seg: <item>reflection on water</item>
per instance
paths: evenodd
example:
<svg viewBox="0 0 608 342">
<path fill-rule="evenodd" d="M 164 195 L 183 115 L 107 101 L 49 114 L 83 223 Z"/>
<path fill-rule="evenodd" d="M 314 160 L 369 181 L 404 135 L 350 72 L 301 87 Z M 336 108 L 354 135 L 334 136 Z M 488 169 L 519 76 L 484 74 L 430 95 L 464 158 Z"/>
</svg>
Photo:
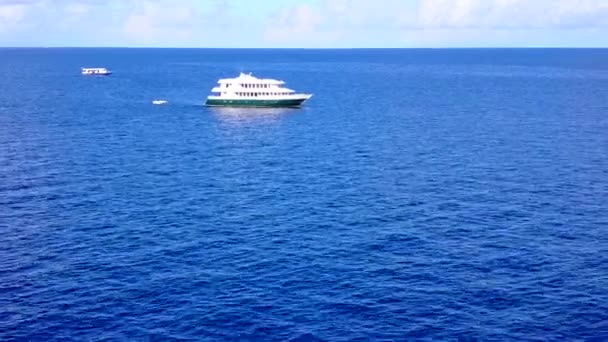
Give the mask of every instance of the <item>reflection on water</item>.
<svg viewBox="0 0 608 342">
<path fill-rule="evenodd" d="M 240 124 L 256 122 L 257 123 L 266 123 L 275 122 L 286 115 L 294 113 L 298 111 L 298 108 L 263 108 L 241 107 L 209 107 L 209 109 L 214 116 L 221 121 L 233 124 Z"/>
</svg>

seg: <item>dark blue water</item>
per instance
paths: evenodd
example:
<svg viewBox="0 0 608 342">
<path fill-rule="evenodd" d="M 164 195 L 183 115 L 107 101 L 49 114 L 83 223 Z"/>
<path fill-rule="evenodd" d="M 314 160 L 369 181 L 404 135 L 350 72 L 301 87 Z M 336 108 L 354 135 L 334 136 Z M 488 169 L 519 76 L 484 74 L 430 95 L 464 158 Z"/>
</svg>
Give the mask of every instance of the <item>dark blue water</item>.
<svg viewBox="0 0 608 342">
<path fill-rule="evenodd" d="M 169 50 L 137 49 L 0 49 L 0 340 L 62 341 L 66 340 L 341 341 L 439 339 L 526 340 L 608 339 L 608 50 Z M 209 109 L 201 103 L 218 78 L 236 76 L 240 71 L 286 80 L 291 88 L 316 94 L 302 109 Z M 80 66 L 104 66 L 116 72 L 108 78 L 81 77 Z M 155 98 L 168 98 L 169 106 L 152 106 Z"/>
</svg>

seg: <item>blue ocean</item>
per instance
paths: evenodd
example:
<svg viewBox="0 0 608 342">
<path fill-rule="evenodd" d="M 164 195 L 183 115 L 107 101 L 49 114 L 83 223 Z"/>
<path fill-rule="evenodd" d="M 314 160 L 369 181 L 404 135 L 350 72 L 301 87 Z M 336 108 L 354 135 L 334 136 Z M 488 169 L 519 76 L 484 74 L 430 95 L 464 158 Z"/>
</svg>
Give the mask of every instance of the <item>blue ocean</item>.
<svg viewBox="0 0 608 342">
<path fill-rule="evenodd" d="M 213 49 L 0 49 L 0 341 L 408 341 L 412 340 L 518 341 L 608 340 L 608 49 L 355 49 L 351 50 Z M 214 108 L 202 106 L 217 79 L 235 77 L 241 72 L 286 81 L 288 87 L 315 95 L 300 109 Z M 114 72 L 110 77 L 81 76 L 80 67 L 106 67 Z M 167 99 L 169 105 L 153 106 L 154 99 Z"/>
</svg>

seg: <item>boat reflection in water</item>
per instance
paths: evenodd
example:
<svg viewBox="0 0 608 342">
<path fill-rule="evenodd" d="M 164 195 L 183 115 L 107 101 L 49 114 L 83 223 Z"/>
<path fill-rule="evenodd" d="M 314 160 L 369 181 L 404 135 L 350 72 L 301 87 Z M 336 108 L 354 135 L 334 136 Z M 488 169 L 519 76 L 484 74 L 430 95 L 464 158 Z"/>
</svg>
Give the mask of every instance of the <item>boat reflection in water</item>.
<svg viewBox="0 0 608 342">
<path fill-rule="evenodd" d="M 301 111 L 297 108 L 273 108 L 259 107 L 261 108 L 253 107 L 208 107 L 208 110 L 220 121 L 234 124 L 257 123 L 268 123 L 275 122 L 288 115 Z"/>
</svg>

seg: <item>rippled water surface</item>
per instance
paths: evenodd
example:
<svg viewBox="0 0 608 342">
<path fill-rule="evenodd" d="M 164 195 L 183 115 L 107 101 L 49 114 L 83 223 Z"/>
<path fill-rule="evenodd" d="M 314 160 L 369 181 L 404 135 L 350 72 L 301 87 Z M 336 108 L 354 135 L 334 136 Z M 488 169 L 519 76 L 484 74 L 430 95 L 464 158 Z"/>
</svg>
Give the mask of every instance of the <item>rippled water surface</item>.
<svg viewBox="0 0 608 342">
<path fill-rule="evenodd" d="M 62 341 L 67 340 L 165 340 L 318 341 L 449 339 L 516 340 L 608 339 L 608 50 L 177 50 L 129 49 L 0 49 L 0 340 Z M 202 107 L 203 99 L 219 77 L 234 77 L 241 71 L 285 80 L 293 88 L 315 94 L 302 109 L 214 109 Z M 105 66 L 115 72 L 110 78 L 86 77 L 79 75 L 82 66 Z M 155 98 L 168 98 L 169 106 L 152 106 Z"/>
</svg>

